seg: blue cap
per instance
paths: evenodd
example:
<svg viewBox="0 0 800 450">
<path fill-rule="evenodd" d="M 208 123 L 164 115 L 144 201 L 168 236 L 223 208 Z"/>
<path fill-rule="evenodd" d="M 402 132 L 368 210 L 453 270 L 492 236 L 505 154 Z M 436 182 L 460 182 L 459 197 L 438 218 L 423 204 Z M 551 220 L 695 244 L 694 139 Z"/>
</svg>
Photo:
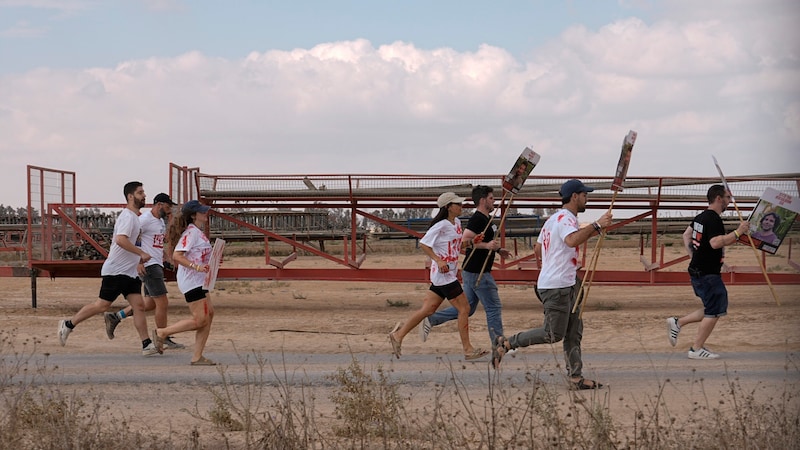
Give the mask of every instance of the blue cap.
<svg viewBox="0 0 800 450">
<path fill-rule="evenodd" d="M 561 187 L 559 193 L 562 198 L 567 198 L 571 197 L 573 193 L 591 192 L 595 189 L 585 185 L 580 181 L 576 179 L 571 179 L 564 183 Z"/>
<path fill-rule="evenodd" d="M 210 207 L 202 204 L 197 200 L 191 200 L 187 202 L 182 206 L 182 212 L 190 212 L 194 213 L 198 212 L 203 213 L 207 213 L 210 209 Z"/>
</svg>

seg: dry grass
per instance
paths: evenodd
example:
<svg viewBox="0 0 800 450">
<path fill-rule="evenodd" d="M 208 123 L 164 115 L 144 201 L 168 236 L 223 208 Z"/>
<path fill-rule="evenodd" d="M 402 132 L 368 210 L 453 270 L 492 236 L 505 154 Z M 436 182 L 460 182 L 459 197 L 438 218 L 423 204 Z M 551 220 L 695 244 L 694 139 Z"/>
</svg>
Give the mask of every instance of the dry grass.
<svg viewBox="0 0 800 450">
<path fill-rule="evenodd" d="M 332 387 L 327 390 L 335 412 L 328 416 L 317 410 L 315 388 L 269 362 L 261 353 L 238 354 L 246 375 L 244 380 L 234 381 L 221 366 L 218 381 L 201 389 L 214 400 L 209 410 L 184 411 L 196 421 L 196 426 L 162 435 L 130 430 L 128 418 L 110 413 L 101 396 L 71 394 L 50 377 L 55 369 L 35 362 L 36 342 L 15 342 L 15 332 L 0 332 L 0 440 L 5 448 L 47 449 L 122 448 L 172 449 L 216 448 L 270 449 L 305 448 L 403 448 L 658 449 L 690 448 L 697 449 L 752 449 L 765 448 L 796 449 L 800 440 L 800 403 L 788 380 L 781 394 L 767 399 L 757 397 L 755 389 L 745 389 L 736 378 L 727 378 L 726 392 L 716 403 L 696 402 L 688 414 L 671 411 L 662 399 L 670 380 L 660 382 L 657 396 L 621 417 L 612 415 L 608 391 L 564 394 L 550 384 L 541 381 L 539 372 L 531 370 L 521 385 L 505 382 L 493 371 L 487 371 L 485 391 L 464 386 L 457 368 L 450 366 L 445 381 L 433 387 L 433 395 L 402 394 L 404 385 L 381 367 L 367 367 L 353 355 L 351 363 L 326 376 Z M 800 367 L 790 354 L 786 366 L 786 380 L 797 379 Z M 629 413 L 634 416 L 631 428 Z"/>
</svg>

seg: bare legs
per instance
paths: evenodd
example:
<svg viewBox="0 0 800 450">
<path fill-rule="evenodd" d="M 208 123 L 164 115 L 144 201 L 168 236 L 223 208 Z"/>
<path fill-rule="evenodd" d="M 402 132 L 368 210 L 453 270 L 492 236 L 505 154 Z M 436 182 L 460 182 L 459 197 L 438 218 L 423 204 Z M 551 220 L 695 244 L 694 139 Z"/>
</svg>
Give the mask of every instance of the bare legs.
<svg viewBox="0 0 800 450">
<path fill-rule="evenodd" d="M 192 315 L 191 319 L 184 319 L 170 326 L 156 329 L 157 334 L 161 339 L 174 334 L 196 330 L 194 352 L 192 362 L 198 362 L 203 356 L 203 351 L 209 336 L 214 314 L 214 310 L 209 295 L 206 293 L 206 297 L 197 301 L 189 303 L 189 308 Z"/>
<path fill-rule="evenodd" d="M 146 317 L 144 313 L 144 300 L 140 294 L 129 294 L 126 298 L 134 312 L 134 324 L 141 340 L 143 341 L 149 337 L 147 329 Z M 76 325 L 92 316 L 105 313 L 111 309 L 113 301 L 99 299 L 94 302 L 84 306 L 70 319 L 73 325 Z"/>
<path fill-rule="evenodd" d="M 678 320 L 678 325 L 682 328 L 685 324 L 700 322 L 696 336 L 692 348 L 698 350 L 704 347 L 705 342 L 713 330 L 718 320 L 718 317 L 704 317 L 704 309 L 701 308 L 690 313 Z"/>
<path fill-rule="evenodd" d="M 427 291 L 422 306 L 416 311 L 409 318 L 397 331 L 391 333 L 396 341 L 401 343 L 405 336 L 413 329 L 424 319 L 434 313 L 442 303 L 444 299 L 431 291 Z M 451 304 L 458 310 L 458 318 L 457 320 L 460 338 L 465 355 L 471 354 L 474 350 L 469 338 L 469 305 L 465 295 L 463 293 L 456 298 L 450 300 Z"/>
</svg>

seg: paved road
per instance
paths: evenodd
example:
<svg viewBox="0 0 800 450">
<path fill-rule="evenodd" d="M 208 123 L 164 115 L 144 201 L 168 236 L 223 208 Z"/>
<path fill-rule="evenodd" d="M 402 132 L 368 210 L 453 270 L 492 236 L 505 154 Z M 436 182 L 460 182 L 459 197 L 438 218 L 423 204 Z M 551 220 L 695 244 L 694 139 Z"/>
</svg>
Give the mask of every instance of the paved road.
<svg viewBox="0 0 800 450">
<path fill-rule="evenodd" d="M 427 385 L 443 382 L 454 376 L 466 386 L 485 387 L 490 377 L 498 375 L 509 383 L 524 383 L 536 374 L 544 382 L 557 382 L 561 375 L 562 356 L 547 353 L 543 350 L 523 351 L 503 360 L 503 370 L 498 374 L 488 366 L 489 357 L 476 362 L 464 362 L 461 358 L 430 354 L 404 355 L 399 361 L 386 354 L 329 354 L 263 353 L 266 383 L 301 384 L 308 386 L 324 386 L 334 384 L 326 377 L 338 369 L 347 367 L 355 356 L 364 369 L 374 371 L 380 366 L 394 379 L 409 385 Z M 643 387 L 669 379 L 673 382 L 695 382 L 701 378 L 705 384 L 737 379 L 743 382 L 778 384 L 800 382 L 800 353 L 754 352 L 726 353 L 722 359 L 711 361 L 687 360 L 685 352 L 671 353 L 641 354 L 620 354 L 608 353 L 584 355 L 584 376 L 598 379 L 613 387 L 622 388 L 638 386 Z M 151 357 L 133 356 L 129 354 L 65 355 L 51 355 L 47 357 L 47 367 L 59 367 L 54 381 L 64 384 L 127 384 L 148 383 L 219 384 L 221 377 L 218 367 L 193 367 L 188 364 L 190 353 L 184 350 Z M 244 382 L 247 371 L 242 361 L 247 358 L 251 375 L 258 371 L 254 355 L 220 352 L 206 355 L 221 364 L 233 383 Z"/>
</svg>

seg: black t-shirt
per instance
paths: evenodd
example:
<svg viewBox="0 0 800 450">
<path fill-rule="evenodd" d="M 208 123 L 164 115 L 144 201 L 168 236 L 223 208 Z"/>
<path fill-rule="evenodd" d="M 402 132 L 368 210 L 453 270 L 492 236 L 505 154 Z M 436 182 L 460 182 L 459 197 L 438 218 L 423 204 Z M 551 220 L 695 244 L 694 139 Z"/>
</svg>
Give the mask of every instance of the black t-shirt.
<svg viewBox="0 0 800 450">
<path fill-rule="evenodd" d="M 466 248 L 464 261 L 468 261 L 462 268 L 463 270 L 474 273 L 480 273 L 484 265 L 484 261 L 486 260 L 487 254 L 491 253 L 485 267 L 484 272 L 490 272 L 493 264 L 495 252 L 491 252 L 487 249 Z M 488 216 L 476 210 L 472 217 L 468 221 L 466 228 L 472 231 L 477 235 L 483 232 L 490 219 Z M 486 230 L 484 238 L 484 242 L 488 242 L 494 239 L 494 226 L 489 226 Z M 471 252 L 475 252 L 474 256 L 470 257 Z"/>
<path fill-rule="evenodd" d="M 713 237 L 725 234 L 724 224 L 719 214 L 711 210 L 706 210 L 695 217 L 692 223 L 692 238 L 691 245 L 694 251 L 690 264 L 690 267 L 698 270 L 704 274 L 719 274 L 722 266 L 724 255 L 724 248 L 714 249 L 710 246 L 710 241 Z"/>
</svg>

